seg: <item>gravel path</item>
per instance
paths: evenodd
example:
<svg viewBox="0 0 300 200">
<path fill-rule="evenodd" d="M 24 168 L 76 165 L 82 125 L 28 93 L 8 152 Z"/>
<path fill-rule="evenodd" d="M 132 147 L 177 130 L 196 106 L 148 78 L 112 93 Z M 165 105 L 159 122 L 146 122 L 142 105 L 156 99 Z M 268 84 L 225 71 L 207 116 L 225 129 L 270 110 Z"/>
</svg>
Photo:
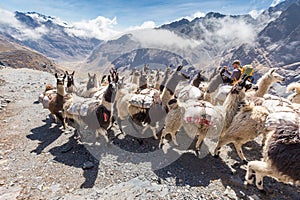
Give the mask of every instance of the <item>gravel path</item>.
<svg viewBox="0 0 300 200">
<path fill-rule="evenodd" d="M 48 73 L 26 69 L 15 69 L 5 68 L 0 70 L 0 167 L 1 171 L 0 178 L 0 199 L 137 199 L 287 199 L 300 199 L 299 188 L 279 183 L 269 178 L 265 178 L 265 187 L 269 189 L 267 194 L 260 193 L 254 186 L 244 187 L 243 183 L 245 172 L 245 165 L 240 166 L 236 161 L 238 159 L 236 153 L 229 146 L 222 148 L 221 160 L 208 155 L 201 159 L 195 156 L 191 151 L 182 153 L 181 147 L 192 142 L 187 140 L 184 133 L 178 133 L 178 141 L 181 145 L 175 148 L 171 145 L 166 155 L 162 154 L 163 150 L 157 148 L 158 142 L 151 137 L 147 138 L 150 133 L 143 136 L 144 138 L 137 137 L 130 128 L 124 130 L 128 132 L 132 131 L 132 135 L 119 135 L 115 127 L 109 134 L 112 144 L 104 144 L 102 137 L 94 146 L 89 143 L 95 139 L 92 133 L 80 130 L 80 134 L 72 128 L 63 131 L 60 125 L 54 124 L 48 110 L 42 109 L 41 105 L 36 103 L 37 97 L 44 89 L 46 83 L 55 83 L 55 77 Z M 244 151 L 249 160 L 260 159 L 261 146 L 256 142 L 247 143 Z M 174 159 L 174 162 L 164 162 L 165 158 Z M 208 150 L 212 147 L 207 142 Z"/>
</svg>

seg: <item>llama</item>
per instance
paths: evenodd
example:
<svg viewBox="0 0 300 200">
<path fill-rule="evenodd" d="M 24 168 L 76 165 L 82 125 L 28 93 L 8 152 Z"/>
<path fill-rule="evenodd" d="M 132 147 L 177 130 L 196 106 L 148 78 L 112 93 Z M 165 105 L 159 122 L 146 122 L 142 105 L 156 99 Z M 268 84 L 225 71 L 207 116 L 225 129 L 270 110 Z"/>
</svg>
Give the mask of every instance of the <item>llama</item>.
<svg viewBox="0 0 300 200">
<path fill-rule="evenodd" d="M 55 73 L 55 76 L 57 80 L 57 92 L 55 96 L 50 100 L 49 104 L 49 108 L 48 108 L 52 115 L 56 123 L 59 121 L 57 119 L 58 117 L 63 124 L 63 128 L 66 129 L 66 122 L 61 112 L 63 111 L 63 106 L 66 101 L 72 99 L 72 96 L 70 95 L 66 95 L 64 83 L 66 76 L 66 74 L 65 73 L 63 77 L 59 77 L 57 73 Z"/>
<path fill-rule="evenodd" d="M 202 143 L 212 125 L 216 126 L 218 128 L 222 127 L 222 131 L 227 128 L 228 128 L 237 112 L 239 107 L 240 102 L 245 98 L 245 92 L 249 89 L 249 85 L 246 85 L 246 79 L 245 79 L 233 87 L 227 96 L 225 101 L 223 107 L 215 107 L 208 102 L 202 101 L 199 103 L 188 105 L 185 108 L 185 117 L 183 125 L 184 128 L 187 133 L 194 133 L 197 137 L 196 147 L 196 151 L 199 151 Z M 198 118 L 196 123 L 189 119 L 193 119 Z M 226 115 L 219 115 L 223 112 Z"/>
<path fill-rule="evenodd" d="M 251 98 L 252 97 L 263 97 L 267 92 L 272 84 L 276 82 L 282 82 L 286 79 L 285 78 L 277 73 L 276 72 L 277 68 L 271 68 L 270 70 L 259 79 L 257 83 L 258 89 L 255 91 L 251 91 L 247 92 L 247 99 Z M 232 86 L 230 85 L 222 85 L 221 87 L 220 85 L 218 92 L 215 96 L 214 99 L 214 103 L 215 105 L 218 104 L 222 105 L 225 99 L 227 94 L 230 90 Z"/>
<path fill-rule="evenodd" d="M 40 94 L 38 99 L 39 103 L 42 103 L 44 109 L 48 109 L 49 107 L 49 103 L 52 98 L 52 96 L 56 94 L 57 90 L 56 89 L 53 85 L 49 84 L 46 84 L 44 92 L 41 94 Z"/>
<path fill-rule="evenodd" d="M 79 124 L 86 125 L 89 129 L 94 130 L 97 138 L 98 138 L 100 133 L 105 139 L 107 143 L 109 141 L 107 135 L 107 130 L 111 127 L 112 123 L 113 104 L 115 100 L 117 88 L 117 84 L 119 79 L 118 75 L 115 71 L 111 71 L 111 75 L 108 76 L 108 81 L 109 83 L 101 101 L 94 99 L 90 99 L 85 101 L 81 101 L 76 103 L 71 100 L 67 102 L 69 103 L 64 104 L 64 116 L 74 120 Z M 112 81 L 111 79 L 112 76 Z"/>
<path fill-rule="evenodd" d="M 295 90 L 295 93 L 288 96 L 288 98 L 291 102 L 300 104 L 300 83 L 298 83 L 294 82 L 294 83 L 289 84 L 287 88 L 287 92 L 291 92 Z"/>
<path fill-rule="evenodd" d="M 82 88 L 77 91 L 76 93 L 77 95 L 82 97 L 89 98 L 93 97 L 96 92 L 99 91 L 99 82 L 97 74 L 92 75 L 91 76 L 89 72 L 88 74 L 88 78 L 89 78 L 87 83 L 86 88 Z"/>
<path fill-rule="evenodd" d="M 268 110 L 262 106 L 244 105 L 238 113 L 234 117 L 231 124 L 226 130 L 222 132 L 219 138 L 217 145 L 215 149 L 215 156 L 219 156 L 221 147 L 229 143 L 233 143 L 238 155 L 245 164 L 247 161 L 242 151 L 242 145 L 256 138 L 259 134 L 264 133 L 265 129 L 264 125 L 269 114 Z"/>
<path fill-rule="evenodd" d="M 271 85 L 276 82 L 281 82 L 285 81 L 285 77 L 282 76 L 277 73 L 276 74 L 277 68 L 271 68 L 270 70 L 259 79 L 257 83 L 258 89 L 258 90 L 254 92 L 253 91 L 250 93 L 254 93 L 254 96 L 257 97 L 263 97 L 268 91 Z M 246 96 L 251 96 L 250 94 Z"/>
<path fill-rule="evenodd" d="M 223 107 L 214 106 L 210 103 L 202 100 L 200 101 L 191 100 L 185 103 L 182 103 L 182 107 L 184 111 L 182 113 L 182 125 L 187 133 L 190 137 L 194 137 L 196 135 L 197 139 L 196 146 L 197 153 L 202 143 L 208 132 L 213 129 L 225 129 L 229 126 L 238 110 L 239 104 L 245 97 L 245 92 L 243 88 L 250 89 L 245 80 L 239 83 L 232 88 L 226 99 Z M 164 128 L 167 130 L 172 129 L 172 127 L 180 127 L 181 121 L 179 120 L 171 120 L 164 123 L 168 125 Z M 175 131 L 171 132 L 172 139 L 176 141 L 175 135 Z M 167 116 L 167 119 L 174 119 L 170 116 Z M 225 112 L 225 116 L 221 114 Z"/>
<path fill-rule="evenodd" d="M 131 73 L 130 76 L 131 74 L 131 82 L 134 84 L 138 85 L 139 78 L 140 74 L 138 70 L 135 68 L 134 68 Z"/>
<path fill-rule="evenodd" d="M 293 123 L 288 123 L 280 124 L 273 130 L 268 133 L 268 137 L 267 142 L 263 149 L 263 157 L 262 161 L 250 161 L 247 166 L 247 172 L 245 178 L 246 179 L 245 184 L 253 184 L 255 177 L 255 184 L 259 190 L 263 190 L 263 178 L 266 176 L 274 178 L 278 181 L 288 184 L 300 185 L 300 137 L 299 120 L 297 124 Z"/>
<path fill-rule="evenodd" d="M 74 77 L 75 71 L 74 71 L 71 73 L 70 74 L 67 70 L 66 72 L 67 78 L 67 83 L 66 92 L 69 93 L 74 93 L 76 92 L 76 88 L 74 82 Z"/>
<path fill-rule="evenodd" d="M 148 84 L 147 76 L 146 72 L 143 72 L 147 70 L 143 70 L 141 71 L 140 72 L 138 84 L 139 88 L 138 86 L 139 91 L 140 91 L 147 88 L 148 86 L 147 82 Z"/>
<path fill-rule="evenodd" d="M 165 119 L 164 127 L 162 131 L 161 139 L 159 144 L 160 148 L 164 139 L 167 134 L 170 134 L 175 145 L 178 145 L 177 141 L 175 136 L 177 131 L 181 128 L 182 124 L 182 120 L 183 118 L 182 113 L 182 109 L 178 104 L 177 100 L 175 99 L 171 99 L 168 103 L 170 110 Z M 176 122 L 178 123 L 173 123 Z"/>
<path fill-rule="evenodd" d="M 171 71 L 171 67 L 169 67 L 167 66 L 165 71 L 164 74 L 163 78 L 160 84 L 159 89 L 161 93 L 163 92 L 165 85 L 168 80 L 170 76 Z"/>
<path fill-rule="evenodd" d="M 235 116 L 233 120 L 236 123 L 231 123 L 228 129 L 223 130 L 219 138 L 217 145 L 215 149 L 215 156 L 219 156 L 221 147 L 229 143 L 233 143 L 238 155 L 243 162 L 247 164 L 247 160 L 244 155 L 242 151 L 242 145 L 256 138 L 259 134 L 263 135 L 262 145 L 264 145 L 266 139 L 265 128 L 265 122 L 268 116 L 274 109 L 277 105 L 277 101 L 276 96 L 272 98 L 270 102 L 266 99 L 262 98 L 263 96 L 267 97 L 269 96 L 265 94 L 270 86 L 273 82 L 284 81 L 284 77 L 279 75 L 274 71 L 277 69 L 272 69 L 258 80 L 258 85 L 259 87 L 257 91 L 252 91 L 248 93 L 246 98 L 254 103 L 256 106 L 253 105 L 247 106 L 243 109 Z M 280 98 L 278 103 L 280 103 L 283 105 L 289 105 L 289 103 Z M 261 101 L 258 105 L 257 100 Z"/>
<path fill-rule="evenodd" d="M 176 70 L 170 77 L 163 92 L 160 97 L 158 101 L 152 105 L 150 109 L 145 109 L 134 106 L 129 104 L 129 100 L 131 99 L 134 94 L 132 92 L 128 93 L 128 90 L 124 89 L 119 91 L 117 95 L 118 97 L 117 104 L 118 116 L 117 120 L 121 132 L 123 132 L 121 123 L 129 116 L 139 125 L 145 125 L 144 129 L 143 129 L 142 133 L 146 131 L 149 127 L 152 130 L 154 138 L 157 139 L 156 131 L 157 123 L 164 118 L 167 108 L 167 103 L 172 97 L 176 87 L 180 81 L 189 79 L 189 77 L 184 74 L 180 72 L 183 66 L 178 66 Z"/>
<path fill-rule="evenodd" d="M 205 79 L 205 77 L 201 75 L 201 72 L 198 72 L 197 74 L 190 84 L 186 86 L 179 87 L 179 86 L 176 88 L 175 95 L 180 102 L 185 102 L 191 99 L 196 99 L 194 100 L 200 99 L 198 100 L 203 99 L 204 95 L 204 92 L 199 89 L 200 83 L 204 81 Z"/>
</svg>

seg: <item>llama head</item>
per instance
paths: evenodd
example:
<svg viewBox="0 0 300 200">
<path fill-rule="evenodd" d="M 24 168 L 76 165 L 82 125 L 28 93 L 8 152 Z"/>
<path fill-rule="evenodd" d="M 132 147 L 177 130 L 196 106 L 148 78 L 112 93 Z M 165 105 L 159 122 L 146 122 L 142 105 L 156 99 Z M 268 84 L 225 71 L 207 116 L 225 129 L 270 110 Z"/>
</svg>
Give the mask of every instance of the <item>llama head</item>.
<svg viewBox="0 0 300 200">
<path fill-rule="evenodd" d="M 248 75 L 247 77 L 245 77 L 233 86 L 230 92 L 233 94 L 239 94 L 241 92 L 245 92 L 250 89 L 251 89 L 252 85 L 251 82 L 249 82 L 247 81 L 249 77 Z"/>
<path fill-rule="evenodd" d="M 104 97 L 105 101 L 110 102 L 108 103 L 113 103 L 115 100 L 117 90 L 117 86 L 119 83 L 119 76 L 116 70 L 115 69 L 111 69 L 113 70 L 110 70 L 110 75 L 108 75 L 108 80 L 109 84 L 107 89 L 104 94 Z"/>
<path fill-rule="evenodd" d="M 181 72 L 181 70 L 183 66 L 179 65 L 181 66 L 178 66 L 177 68 L 172 74 L 168 80 L 166 84 L 166 88 L 172 93 L 174 93 L 176 87 L 180 81 L 183 81 L 191 79 L 189 78 L 191 77 Z"/>
<path fill-rule="evenodd" d="M 63 87 L 64 83 L 66 77 L 66 74 L 64 74 L 58 75 L 56 72 L 55 75 L 57 82 L 57 86 L 58 86 L 62 85 Z"/>
<path fill-rule="evenodd" d="M 73 73 L 68 73 L 68 71 L 66 71 L 67 81 L 67 86 L 75 85 L 74 84 L 74 77 L 75 71 L 71 72 Z"/>
<path fill-rule="evenodd" d="M 92 76 L 89 72 L 88 75 L 88 79 L 89 77 L 87 85 L 87 89 L 90 89 L 94 87 L 97 87 L 98 83 L 98 81 L 96 73 L 93 75 Z"/>
<path fill-rule="evenodd" d="M 285 77 L 282 76 L 275 71 L 279 70 L 277 68 L 273 68 L 269 70 L 267 74 L 268 74 L 268 78 L 272 81 L 270 82 L 281 82 L 285 81 Z"/>
<path fill-rule="evenodd" d="M 171 99 L 170 101 L 169 99 L 168 105 L 170 109 L 174 109 L 178 107 L 178 104 L 177 99 Z"/>
</svg>

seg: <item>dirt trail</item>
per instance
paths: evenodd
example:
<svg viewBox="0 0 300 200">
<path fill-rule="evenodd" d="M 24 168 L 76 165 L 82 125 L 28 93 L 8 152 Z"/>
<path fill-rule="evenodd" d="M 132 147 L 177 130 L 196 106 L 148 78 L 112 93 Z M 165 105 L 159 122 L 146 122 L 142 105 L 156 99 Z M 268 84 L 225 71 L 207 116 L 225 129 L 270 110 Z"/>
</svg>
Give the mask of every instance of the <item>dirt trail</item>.
<svg viewBox="0 0 300 200">
<path fill-rule="evenodd" d="M 56 83 L 52 74 L 26 69 L 13 69 L 5 68 L 0 71 L 0 98 L 12 100 L 0 113 L 0 199 L 119 199 L 235 199 L 299 199 L 299 188 L 282 184 L 268 178 L 265 179 L 265 187 L 272 189 L 267 195 L 260 193 L 254 186 L 244 187 L 243 182 L 245 173 L 244 166 L 239 166 L 234 163 L 237 158 L 237 154 L 228 147 L 222 148 L 221 159 L 216 159 L 209 155 L 201 159 L 190 153 L 185 153 L 176 161 L 171 164 L 160 169 L 153 169 L 153 162 L 142 157 L 143 153 L 157 150 L 158 142 L 151 138 L 139 139 L 129 135 L 124 138 L 111 137 L 112 145 L 102 145 L 96 150 L 100 155 L 91 154 L 83 144 L 79 140 L 73 128 L 64 132 L 59 125 L 54 124 L 48 110 L 42 109 L 42 105 L 36 103 L 37 97 L 44 89 L 45 83 Z M 261 147 L 255 142 L 246 145 L 245 153 L 249 160 L 259 159 Z"/>
</svg>

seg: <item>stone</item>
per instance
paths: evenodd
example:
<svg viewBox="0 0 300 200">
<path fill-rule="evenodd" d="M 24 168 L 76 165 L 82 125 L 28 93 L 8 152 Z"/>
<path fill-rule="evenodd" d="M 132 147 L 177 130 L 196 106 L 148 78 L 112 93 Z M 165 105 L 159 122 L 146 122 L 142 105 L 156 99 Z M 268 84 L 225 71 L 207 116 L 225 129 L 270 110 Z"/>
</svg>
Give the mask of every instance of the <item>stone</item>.
<svg viewBox="0 0 300 200">
<path fill-rule="evenodd" d="M 61 150 L 62 153 L 65 153 L 69 151 L 73 148 L 71 145 L 64 145 Z"/>
<path fill-rule="evenodd" d="M 8 103 L 12 102 L 13 101 L 9 99 L 5 99 L 5 102 Z"/>
<path fill-rule="evenodd" d="M 225 191 L 224 192 L 224 196 L 225 194 L 228 198 L 236 200 L 238 199 L 235 192 L 228 186 L 227 186 Z"/>
<path fill-rule="evenodd" d="M 88 161 L 84 163 L 82 168 L 85 169 L 90 169 L 94 167 L 94 164 L 92 162 Z"/>
</svg>

